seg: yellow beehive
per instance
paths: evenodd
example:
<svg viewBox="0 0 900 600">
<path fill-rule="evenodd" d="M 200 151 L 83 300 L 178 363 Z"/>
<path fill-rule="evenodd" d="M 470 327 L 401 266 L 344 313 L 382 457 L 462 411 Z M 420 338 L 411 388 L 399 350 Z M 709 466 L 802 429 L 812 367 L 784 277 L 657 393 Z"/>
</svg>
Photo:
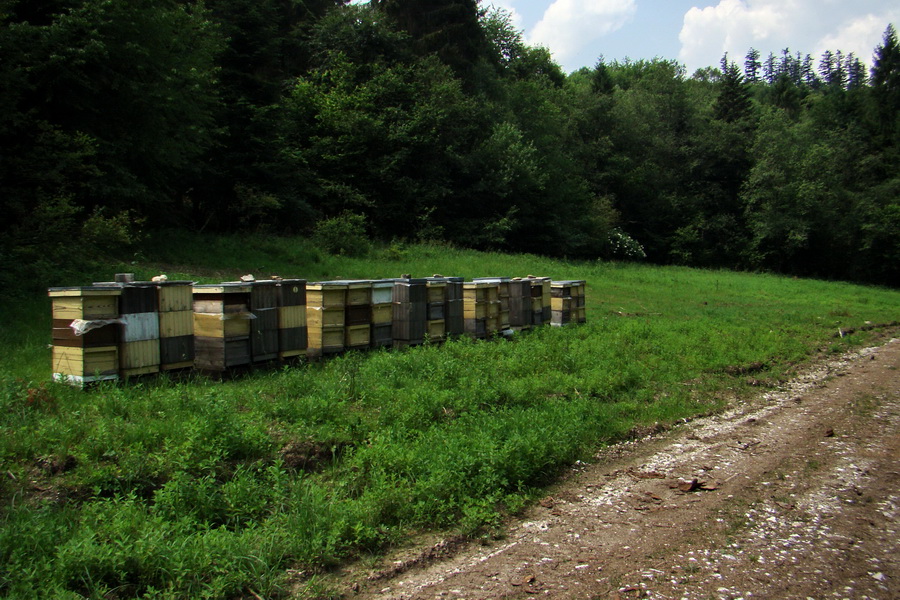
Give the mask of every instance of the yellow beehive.
<svg viewBox="0 0 900 600">
<path fill-rule="evenodd" d="M 365 348 L 369 347 L 371 340 L 371 325 L 367 324 L 362 325 L 345 326 L 345 346 L 348 348 Z"/>
<path fill-rule="evenodd" d="M 176 284 L 168 283 L 170 284 L 160 284 L 158 288 L 158 303 L 160 312 L 170 312 L 191 311 L 193 307 L 193 290 L 191 285 L 187 282 Z"/>
<path fill-rule="evenodd" d="M 120 347 L 120 373 L 124 376 L 134 376 L 158 372 L 160 361 L 160 347 L 158 339 L 122 343 Z"/>
<path fill-rule="evenodd" d="M 193 335 L 193 317 L 194 313 L 190 310 L 183 310 L 179 311 L 159 312 L 159 334 L 160 338 L 177 337 L 188 335 Z"/>
<path fill-rule="evenodd" d="M 377 325 L 390 324 L 392 321 L 392 304 L 389 303 L 385 304 L 376 304 L 372 306 L 372 324 Z"/>
<path fill-rule="evenodd" d="M 305 305 L 295 305 L 293 306 L 283 306 L 278 308 L 278 316 L 279 328 L 284 329 L 307 326 L 307 313 Z"/>
<path fill-rule="evenodd" d="M 48 293 L 52 300 L 52 319 L 74 319 L 91 320 L 110 319 L 118 317 L 118 298 L 121 294 L 121 288 L 106 288 L 98 286 L 89 288 L 51 288 Z"/>
<path fill-rule="evenodd" d="M 353 306 L 364 305 L 372 304 L 372 281 L 349 281 L 347 284 L 347 305 Z"/>
<path fill-rule="evenodd" d="M 307 324 L 309 328 L 333 327 L 337 326 L 342 327 L 345 325 L 345 311 L 343 307 L 338 307 L 324 308 L 312 306 L 306 306 L 306 315 Z"/>
<path fill-rule="evenodd" d="M 52 346 L 52 370 L 57 378 L 63 378 L 74 377 L 76 382 L 80 382 L 84 378 L 114 378 L 119 370 L 118 350 L 116 346 L 89 347 L 91 348 Z"/>
<path fill-rule="evenodd" d="M 437 320 L 432 320 L 428 321 L 427 330 L 427 334 L 430 341 L 442 341 L 445 336 L 445 319 L 439 319 Z"/>
<path fill-rule="evenodd" d="M 306 299 L 308 307 L 324 308 L 337 307 L 345 307 L 347 298 L 347 284 L 323 282 L 316 282 L 314 283 L 308 283 L 306 287 L 307 295 Z"/>
<path fill-rule="evenodd" d="M 198 337 L 221 338 L 227 338 L 243 336 L 249 336 L 251 328 L 249 313 L 224 313 L 216 314 L 194 312 L 193 317 L 193 323 L 194 335 Z"/>
<path fill-rule="evenodd" d="M 344 327 L 339 327 L 311 328 L 308 330 L 309 348 L 311 353 L 320 352 L 333 352 L 342 350 L 344 347 Z"/>
</svg>

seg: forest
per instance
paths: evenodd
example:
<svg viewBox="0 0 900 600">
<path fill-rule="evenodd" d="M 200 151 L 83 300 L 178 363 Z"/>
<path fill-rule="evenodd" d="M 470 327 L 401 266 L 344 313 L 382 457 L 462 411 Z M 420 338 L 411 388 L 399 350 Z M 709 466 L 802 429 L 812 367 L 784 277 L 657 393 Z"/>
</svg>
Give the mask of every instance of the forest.
<svg viewBox="0 0 900 600">
<path fill-rule="evenodd" d="M 790 49 L 765 56 L 755 49 L 689 75 L 674 59 L 607 61 L 566 74 L 545 48 L 529 46 L 508 13 L 473 0 L 377 0 L 353 5 L 340 0 L 27 0 L 0 1 L 0 265 L 0 284 L 7 285 L 26 275 L 43 286 L 66 261 L 128 255 L 145 232 L 176 228 L 191 231 L 318 237 L 344 255 L 363 252 L 368 242 L 427 241 L 468 248 L 524 252 L 583 260 L 645 260 L 653 263 L 758 271 L 897 286 L 900 281 L 900 49 L 891 23 L 869 61 L 834 48 L 818 58 Z"/>
</svg>

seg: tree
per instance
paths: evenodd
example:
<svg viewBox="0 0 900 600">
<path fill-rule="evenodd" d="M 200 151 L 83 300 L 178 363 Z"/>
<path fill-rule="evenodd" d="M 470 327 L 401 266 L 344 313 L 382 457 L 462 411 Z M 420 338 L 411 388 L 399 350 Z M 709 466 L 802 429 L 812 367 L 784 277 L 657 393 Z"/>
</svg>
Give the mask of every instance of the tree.
<svg viewBox="0 0 900 600">
<path fill-rule="evenodd" d="M 898 143 L 897 134 L 900 130 L 900 49 L 895 28 L 891 23 L 885 30 L 882 42 L 875 50 L 871 75 L 872 95 L 875 105 L 875 112 L 877 123 L 877 134 L 883 146 L 891 145 L 897 147 Z"/>
<path fill-rule="evenodd" d="M 751 47 L 746 56 L 744 64 L 745 69 L 744 72 L 746 80 L 751 83 L 757 83 L 759 80 L 759 75 L 762 64 L 760 61 L 760 52 L 754 48 Z"/>
<path fill-rule="evenodd" d="M 410 34 L 420 55 L 434 53 L 458 75 L 469 81 L 477 64 L 491 56 L 491 46 L 479 21 L 478 0 L 373 0 L 371 1 L 393 19 L 402 29 Z"/>
<path fill-rule="evenodd" d="M 751 94 L 735 62 L 728 63 L 727 52 L 722 58 L 720 64 L 722 74 L 720 83 L 719 94 L 714 109 L 714 118 L 729 122 L 733 122 L 744 118 L 750 110 L 751 102 L 750 98 Z"/>
</svg>

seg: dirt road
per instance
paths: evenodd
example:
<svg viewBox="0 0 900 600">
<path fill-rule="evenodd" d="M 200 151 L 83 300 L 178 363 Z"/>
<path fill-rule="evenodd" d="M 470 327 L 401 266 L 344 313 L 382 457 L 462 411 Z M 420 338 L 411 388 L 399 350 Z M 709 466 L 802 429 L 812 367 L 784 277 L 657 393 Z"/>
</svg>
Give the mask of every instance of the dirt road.
<svg viewBox="0 0 900 600">
<path fill-rule="evenodd" d="M 656 436 L 607 449 L 593 465 L 579 465 L 541 502 L 509 526 L 503 538 L 488 544 L 446 542 L 399 551 L 369 571 L 356 571 L 342 580 L 347 599 L 630 598 L 676 599 L 835 598 L 891 600 L 900 596 L 900 339 L 892 339 L 883 345 L 817 363 L 792 381 L 724 414 L 697 420 Z"/>
</svg>

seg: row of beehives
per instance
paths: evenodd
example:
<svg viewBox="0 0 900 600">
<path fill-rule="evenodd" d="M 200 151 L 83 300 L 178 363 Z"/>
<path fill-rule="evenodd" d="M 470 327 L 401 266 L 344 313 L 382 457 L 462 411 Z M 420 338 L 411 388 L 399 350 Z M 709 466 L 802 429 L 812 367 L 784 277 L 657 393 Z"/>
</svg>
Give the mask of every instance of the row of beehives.
<svg viewBox="0 0 900 600">
<path fill-rule="evenodd" d="M 52 362 L 54 378 L 76 384 L 191 367 L 207 371 L 223 371 L 230 368 L 305 355 L 315 357 L 351 349 L 392 346 L 400 347 L 442 341 L 448 336 L 467 334 L 477 338 L 549 324 L 558 326 L 585 322 L 584 281 L 556 281 L 539 277 L 515 278 L 481 278 L 465 283 L 461 277 L 438 277 L 310 282 L 300 279 L 280 279 L 200 285 L 185 281 L 102 283 L 87 287 L 49 288 L 53 313 Z"/>
</svg>

